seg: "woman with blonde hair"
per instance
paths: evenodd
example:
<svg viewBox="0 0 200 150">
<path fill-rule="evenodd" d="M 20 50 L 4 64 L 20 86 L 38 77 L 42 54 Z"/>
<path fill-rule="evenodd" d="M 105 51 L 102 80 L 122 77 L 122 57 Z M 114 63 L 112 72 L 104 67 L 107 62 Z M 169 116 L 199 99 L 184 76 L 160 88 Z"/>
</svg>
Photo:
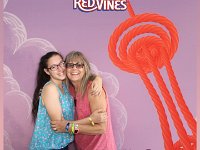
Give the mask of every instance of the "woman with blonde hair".
<svg viewBox="0 0 200 150">
<path fill-rule="evenodd" d="M 69 82 L 71 94 L 76 98 L 76 107 L 77 119 L 79 120 L 91 115 L 94 112 L 99 109 L 106 111 L 107 115 L 107 120 L 104 122 L 94 123 L 92 119 L 89 117 L 90 124 L 83 124 L 78 121 L 71 121 L 67 120 L 57 121 L 51 121 L 52 128 L 57 130 L 57 132 L 64 132 L 68 133 L 75 134 L 75 141 L 78 150 L 116 150 L 116 146 L 113 134 L 111 120 L 110 110 L 108 98 L 106 95 L 105 89 L 102 89 L 101 95 L 92 95 L 91 92 L 92 88 L 91 83 L 96 76 L 92 74 L 89 62 L 86 58 L 81 52 L 77 51 L 72 51 L 67 55 L 65 60 L 66 64 L 67 77 Z"/>
</svg>

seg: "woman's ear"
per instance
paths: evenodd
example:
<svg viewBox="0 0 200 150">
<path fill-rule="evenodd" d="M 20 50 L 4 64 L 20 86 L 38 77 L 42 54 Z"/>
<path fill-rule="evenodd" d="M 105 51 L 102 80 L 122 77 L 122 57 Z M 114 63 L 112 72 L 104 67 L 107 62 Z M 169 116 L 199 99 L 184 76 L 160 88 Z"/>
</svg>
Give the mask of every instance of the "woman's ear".
<svg viewBox="0 0 200 150">
<path fill-rule="evenodd" d="M 47 70 L 49 69 L 44 68 L 44 72 L 48 75 L 50 75 L 49 71 Z"/>
</svg>

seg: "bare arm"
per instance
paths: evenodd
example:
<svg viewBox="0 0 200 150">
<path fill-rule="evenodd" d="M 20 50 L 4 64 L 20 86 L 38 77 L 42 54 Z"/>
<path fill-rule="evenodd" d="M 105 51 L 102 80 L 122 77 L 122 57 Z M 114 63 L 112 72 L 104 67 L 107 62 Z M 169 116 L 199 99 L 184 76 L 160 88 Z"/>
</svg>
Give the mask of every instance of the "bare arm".
<svg viewBox="0 0 200 150">
<path fill-rule="evenodd" d="M 98 123 L 105 122 L 107 118 L 107 112 L 106 112 L 101 109 L 97 109 L 99 110 L 96 110 L 89 116 L 85 118 L 78 120 L 72 121 L 72 123 L 83 124 L 91 125 L 91 122 L 92 120 L 94 123 Z M 89 120 L 91 119 L 91 121 Z"/>
<path fill-rule="evenodd" d="M 91 88 L 90 87 L 88 97 L 90 105 L 90 108 L 92 113 L 99 109 L 100 109 L 105 112 L 106 112 L 106 106 L 107 108 L 106 99 L 105 91 L 102 90 L 102 91 L 101 95 L 94 95 L 90 94 L 90 92 Z M 79 133 L 88 134 L 101 134 L 105 132 L 106 128 L 107 121 L 103 122 L 101 122 L 94 125 L 95 126 L 89 125 L 80 125 L 79 128 Z"/>
<path fill-rule="evenodd" d="M 69 121 L 65 120 L 59 121 L 51 121 L 52 127 L 52 128 L 57 130 L 59 132 L 66 132 L 65 127 L 68 122 L 73 123 L 77 123 L 79 127 L 79 133 L 86 134 L 94 135 L 99 134 L 101 134 L 105 132 L 106 128 L 106 118 L 107 114 L 105 113 L 103 119 L 104 117 L 103 122 L 99 122 L 92 126 L 90 121 L 89 121 L 88 117 L 81 120 L 75 121 Z M 100 109 L 101 111 L 106 112 L 106 98 L 104 90 L 101 95 L 96 95 L 89 94 L 88 97 L 90 104 L 91 110 L 93 114 L 99 110 Z M 71 125 L 69 128 L 69 132 L 71 132 Z M 95 121 L 95 120 L 96 119 L 92 120 Z M 90 94 L 90 91 L 89 92 Z"/>
<path fill-rule="evenodd" d="M 56 86 L 50 83 L 51 84 L 46 85 L 43 90 L 42 93 L 42 98 L 43 102 L 42 100 L 44 106 L 46 107 L 48 114 L 49 115 L 51 120 L 61 120 L 62 116 L 61 106 L 60 105 L 59 98 L 59 94 L 57 90 Z"/>
</svg>

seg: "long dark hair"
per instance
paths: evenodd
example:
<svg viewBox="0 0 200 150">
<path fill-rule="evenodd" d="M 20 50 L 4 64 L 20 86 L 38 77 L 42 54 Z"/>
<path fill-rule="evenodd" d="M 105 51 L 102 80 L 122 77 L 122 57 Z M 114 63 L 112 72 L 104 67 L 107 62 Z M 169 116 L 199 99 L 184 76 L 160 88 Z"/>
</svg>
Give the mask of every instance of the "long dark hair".
<svg viewBox="0 0 200 150">
<path fill-rule="evenodd" d="M 60 53 L 53 51 L 51 52 L 49 52 L 41 57 L 39 64 L 38 70 L 37 72 L 36 83 L 36 87 L 33 95 L 32 108 L 32 118 L 34 123 L 35 123 L 37 116 L 39 101 L 39 97 L 41 93 L 41 91 L 44 85 L 50 80 L 50 76 L 44 72 L 44 69 L 48 67 L 47 65 L 49 58 L 50 58 L 55 55 L 58 55 L 63 59 L 62 55 Z"/>
</svg>

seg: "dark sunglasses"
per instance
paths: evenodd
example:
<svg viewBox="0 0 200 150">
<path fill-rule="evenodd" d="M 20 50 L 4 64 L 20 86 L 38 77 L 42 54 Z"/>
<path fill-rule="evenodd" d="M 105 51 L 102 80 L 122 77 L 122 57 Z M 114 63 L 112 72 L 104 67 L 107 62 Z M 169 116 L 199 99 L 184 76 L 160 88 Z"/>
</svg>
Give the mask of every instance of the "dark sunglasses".
<svg viewBox="0 0 200 150">
<path fill-rule="evenodd" d="M 66 66 L 66 68 L 70 69 L 74 68 L 74 66 L 78 69 L 80 69 L 84 67 L 84 64 L 80 63 L 75 63 L 77 64 L 71 63 L 67 63 Z"/>
</svg>

